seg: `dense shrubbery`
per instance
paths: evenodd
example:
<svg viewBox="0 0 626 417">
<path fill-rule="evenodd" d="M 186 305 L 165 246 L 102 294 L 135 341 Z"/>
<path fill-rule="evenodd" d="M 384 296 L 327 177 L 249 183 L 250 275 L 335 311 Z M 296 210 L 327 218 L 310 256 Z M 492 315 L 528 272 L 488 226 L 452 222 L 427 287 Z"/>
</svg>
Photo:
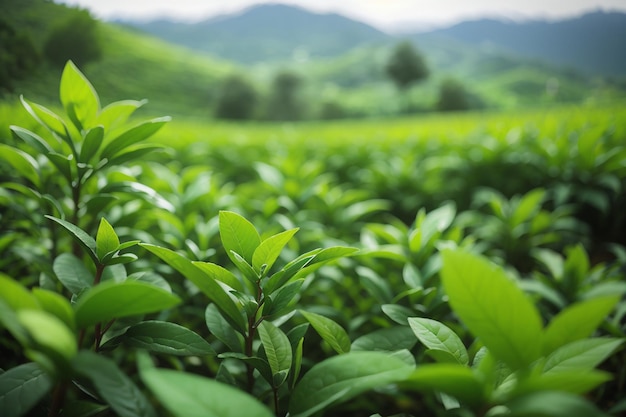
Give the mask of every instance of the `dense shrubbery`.
<svg viewBox="0 0 626 417">
<path fill-rule="evenodd" d="M 170 415 L 243 416 L 380 415 L 391 416 L 527 416 L 618 415 L 624 411 L 624 351 L 619 350 L 626 332 L 624 220 L 625 161 L 624 126 L 584 128 L 542 141 L 525 131 L 503 138 L 475 137 L 458 144 L 411 140 L 383 145 L 316 141 L 268 142 L 239 148 L 235 143 L 165 148 L 146 141 L 168 121 L 165 117 L 132 124 L 129 118 L 144 102 L 121 101 L 102 108 L 94 89 L 72 63 L 67 64 L 60 84 L 64 116 L 24 99 L 23 105 L 45 130 L 40 134 L 15 126 L 0 148 L 1 260 L 0 269 L 0 404 L 4 415 L 98 415 L 139 416 Z"/>
</svg>

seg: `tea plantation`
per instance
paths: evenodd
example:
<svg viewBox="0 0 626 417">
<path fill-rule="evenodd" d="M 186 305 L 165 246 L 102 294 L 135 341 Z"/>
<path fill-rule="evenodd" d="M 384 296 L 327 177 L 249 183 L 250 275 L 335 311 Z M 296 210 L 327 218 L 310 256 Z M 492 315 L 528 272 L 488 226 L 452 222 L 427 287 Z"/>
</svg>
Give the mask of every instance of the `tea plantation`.
<svg viewBox="0 0 626 417">
<path fill-rule="evenodd" d="M 9 106 L 0 109 L 10 119 L 0 146 L 0 414 L 5 417 L 24 416 L 291 416 L 620 416 L 626 411 L 626 355 L 623 346 L 626 329 L 626 106 L 548 108 L 516 113 L 464 113 L 413 118 L 283 124 L 270 123 L 226 124 L 160 117 L 147 120 L 133 113 L 146 103 L 130 100 L 104 104 L 83 74 L 69 61 L 60 79 L 60 107 L 51 110 L 23 97 L 24 114 Z"/>
</svg>

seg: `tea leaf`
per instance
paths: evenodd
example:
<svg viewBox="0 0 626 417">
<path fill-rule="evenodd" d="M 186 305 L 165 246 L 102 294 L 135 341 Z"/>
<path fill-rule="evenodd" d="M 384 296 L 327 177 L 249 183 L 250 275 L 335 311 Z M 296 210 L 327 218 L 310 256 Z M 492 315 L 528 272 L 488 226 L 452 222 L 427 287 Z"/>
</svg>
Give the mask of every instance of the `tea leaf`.
<svg viewBox="0 0 626 417">
<path fill-rule="evenodd" d="M 168 122 L 172 119 L 169 117 L 160 117 L 144 122 L 126 131 L 108 143 L 103 149 L 101 154 L 101 158 L 111 159 L 126 148 L 144 140 L 151 136 L 164 126 Z"/>
<path fill-rule="evenodd" d="M 286 378 L 292 364 L 292 349 L 288 338 L 281 330 L 269 321 L 264 321 L 258 326 L 259 335 L 267 357 L 272 373 L 274 386 L 280 386 Z"/>
<path fill-rule="evenodd" d="M 122 100 L 109 104 L 102 109 L 98 115 L 97 120 L 97 124 L 103 125 L 107 130 L 115 127 L 125 122 L 132 113 L 146 103 L 146 100 L 139 101 L 131 100 Z"/>
<path fill-rule="evenodd" d="M 106 255 L 119 249 L 120 243 L 119 239 L 113 228 L 103 216 L 100 222 L 96 237 L 96 253 L 101 263 Z"/>
<path fill-rule="evenodd" d="M 338 403 L 345 402 L 364 392 L 406 379 L 415 368 L 407 364 L 402 360 L 381 352 L 352 352 L 327 359 L 315 365 L 307 372 L 296 386 L 290 400 L 289 411 L 290 417 L 307 417 Z"/>
<path fill-rule="evenodd" d="M 188 280 L 195 284 L 218 308 L 224 315 L 225 319 L 236 329 L 243 334 L 246 332 L 247 326 L 244 317 L 233 300 L 216 281 L 209 276 L 182 255 L 168 249 L 148 244 L 140 244 L 140 245 L 159 257 L 169 265 L 185 276 Z"/>
<path fill-rule="evenodd" d="M 38 188 L 40 187 L 41 183 L 39 176 L 39 167 L 37 161 L 27 153 L 11 146 L 0 144 L 0 158 L 11 165 L 20 175 L 29 181 Z"/>
<path fill-rule="evenodd" d="M 240 281 L 233 273 L 219 265 L 207 262 L 199 262 L 195 261 L 191 263 L 201 270 L 214 280 L 219 281 L 227 285 L 231 288 L 237 291 L 243 292 L 244 290 L 243 286 Z"/>
<path fill-rule="evenodd" d="M 417 342 L 413 332 L 407 326 L 396 326 L 377 330 L 359 337 L 352 342 L 351 351 L 385 351 L 392 352 L 404 349 L 412 349 Z"/>
<path fill-rule="evenodd" d="M 84 231 L 71 223 L 66 221 L 49 215 L 45 215 L 45 217 L 57 223 L 67 230 L 76 241 L 85 249 L 87 253 L 97 265 L 99 261 L 96 253 L 96 241 Z"/>
<path fill-rule="evenodd" d="M 624 339 L 595 338 L 573 341 L 572 342 L 560 347 L 548 356 L 543 368 L 543 372 L 558 372 L 564 370 L 577 370 L 581 372 L 592 369 L 602 362 L 617 349 L 620 345 L 624 343 Z"/>
<path fill-rule="evenodd" d="M 70 291 L 74 294 L 78 294 L 85 289 L 90 288 L 93 284 L 94 278 L 92 274 L 85 266 L 83 262 L 75 256 L 69 253 L 63 253 L 56 258 L 53 264 L 53 269 L 60 282 Z"/>
<path fill-rule="evenodd" d="M 129 327 L 123 335 L 123 342 L 128 345 L 133 347 L 147 350 L 152 352 L 170 355 L 185 356 L 193 355 L 202 356 L 215 356 L 216 353 L 208 342 L 196 333 L 182 326 L 172 323 L 160 321 L 144 321 Z"/>
<path fill-rule="evenodd" d="M 76 127 L 80 130 L 89 128 L 96 116 L 100 108 L 99 98 L 95 90 L 91 84 L 79 70 L 72 61 L 68 61 L 64 68 L 60 83 L 60 100 L 66 112 Z"/>
<path fill-rule="evenodd" d="M 76 356 L 72 362 L 74 370 L 84 378 L 90 381 L 96 391 L 111 407 L 116 414 L 121 417 L 155 417 L 156 414 L 152 406 L 143 393 L 127 375 L 119 369 L 117 365 L 111 360 L 103 356 L 87 350 L 83 350 Z"/>
<path fill-rule="evenodd" d="M 35 363 L 27 363 L 8 370 L 0 375 L 0 408 L 4 417 L 19 417 L 24 415 L 43 398 L 52 386 L 52 382 L 46 373 Z"/>
<path fill-rule="evenodd" d="M 514 399 L 506 403 L 506 407 L 510 410 L 510 417 L 541 417 L 545 416 L 556 417 L 610 417 L 598 409 L 590 402 L 581 397 L 565 392 L 546 391 L 544 392 L 534 392 Z"/>
<path fill-rule="evenodd" d="M 125 281 L 121 282 L 107 281 L 84 292 L 80 297 L 75 305 L 76 320 L 78 328 L 84 328 L 100 322 L 106 322 L 116 318 L 149 313 L 167 309 L 179 303 L 180 299 L 176 296 L 156 286 L 138 281 Z"/>
<path fill-rule="evenodd" d="M 573 341 L 585 338 L 592 334 L 620 300 L 621 296 L 617 296 L 601 297 L 589 299 L 572 305 L 561 311 L 558 315 L 554 317 L 545 330 L 544 346 L 543 350 L 544 354 L 548 354 L 565 345 Z"/>
<path fill-rule="evenodd" d="M 45 107 L 35 103 L 32 103 L 20 96 L 20 99 L 24 107 L 32 117 L 49 130 L 57 134 L 69 145 L 73 148 L 73 144 L 71 140 L 66 126 L 63 120 L 53 112 Z"/>
<path fill-rule="evenodd" d="M 472 333 L 481 340 L 493 355 L 502 360 L 513 369 L 525 368 L 542 355 L 542 324 L 538 311 L 515 283 L 508 278 L 504 271 L 482 257 L 457 250 L 444 250 L 443 255 L 442 281 L 449 298 L 451 307 Z"/>
<path fill-rule="evenodd" d="M 303 311 L 300 311 L 305 318 L 310 322 L 313 327 L 322 338 L 325 341 L 339 354 L 343 354 L 349 352 L 351 347 L 351 343 L 348 335 L 342 327 L 333 320 L 315 313 Z"/>
<path fill-rule="evenodd" d="M 221 241 L 227 254 L 234 263 L 237 263 L 232 252 L 239 254 L 248 264 L 252 265 L 254 252 L 261 243 L 260 237 L 255 227 L 247 220 L 242 216 L 236 213 L 228 211 L 220 211 L 219 216 L 219 225 Z"/>
<path fill-rule="evenodd" d="M 285 246 L 299 229 L 295 228 L 290 230 L 285 231 L 272 236 L 264 240 L 254 251 L 252 258 L 252 265 L 257 271 L 261 270 L 262 265 L 266 265 L 265 272 L 269 271 Z"/>
<path fill-rule="evenodd" d="M 43 311 L 35 310 L 19 310 L 16 315 L 19 323 L 23 328 L 27 330 L 34 344 L 33 346 L 28 346 L 36 350 L 40 350 L 44 353 L 51 351 L 57 355 L 67 360 L 71 359 L 77 352 L 77 347 L 75 335 L 68 327 L 65 323 L 55 316 Z"/>
<path fill-rule="evenodd" d="M 171 414 L 177 417 L 274 417 L 273 413 L 253 397 L 239 389 L 205 378 L 192 374 L 154 368 L 140 372 L 142 380 Z"/>
<path fill-rule="evenodd" d="M 70 304 L 67 299 L 58 293 L 40 288 L 33 288 L 32 293 L 43 310 L 55 316 L 67 325 L 71 330 L 75 330 L 76 325 L 75 322 L 74 312 Z"/>
<path fill-rule="evenodd" d="M 419 366 L 406 380 L 401 382 L 401 387 L 412 390 L 423 391 L 439 391 L 445 393 L 454 397 L 462 403 L 475 407 L 481 406 L 486 401 L 485 394 L 485 388 L 480 378 L 468 367 L 458 364 L 441 364 L 429 364 Z"/>
<path fill-rule="evenodd" d="M 84 139 L 81 150 L 80 155 L 80 162 L 89 163 L 92 157 L 96 154 L 100 147 L 103 141 L 104 135 L 104 130 L 102 126 L 96 126 L 88 131 Z"/>
<path fill-rule="evenodd" d="M 284 310 L 290 306 L 290 304 L 293 305 L 292 301 L 294 301 L 299 293 L 304 281 L 305 280 L 296 280 L 282 287 L 277 291 L 269 296 L 263 307 L 263 316 L 274 316 L 284 314 Z"/>
<path fill-rule="evenodd" d="M 40 136 L 28 130 L 18 126 L 10 126 L 10 128 L 12 135 L 15 139 L 20 139 L 32 147 L 40 153 L 45 155 L 54 152 L 54 149 L 50 146 L 48 142 Z"/>
<path fill-rule="evenodd" d="M 434 320 L 423 318 L 412 317 L 408 319 L 409 324 L 414 333 L 423 345 L 424 344 L 429 349 L 446 352 L 453 356 L 459 364 L 465 365 L 469 365 L 469 359 L 467 351 L 463 343 L 456 333 L 442 323 Z"/>
<path fill-rule="evenodd" d="M 11 310 L 16 311 L 24 309 L 31 309 L 36 310 L 40 309 L 37 299 L 23 286 L 15 280 L 10 278 L 5 275 L 0 273 L 0 299 L 4 301 Z"/>
<path fill-rule="evenodd" d="M 233 328 L 223 317 L 220 313 L 215 304 L 209 304 L 205 311 L 205 321 L 208 329 L 218 340 L 225 344 L 228 348 L 234 352 L 243 353 L 244 340 L 241 333 L 236 332 Z"/>
</svg>

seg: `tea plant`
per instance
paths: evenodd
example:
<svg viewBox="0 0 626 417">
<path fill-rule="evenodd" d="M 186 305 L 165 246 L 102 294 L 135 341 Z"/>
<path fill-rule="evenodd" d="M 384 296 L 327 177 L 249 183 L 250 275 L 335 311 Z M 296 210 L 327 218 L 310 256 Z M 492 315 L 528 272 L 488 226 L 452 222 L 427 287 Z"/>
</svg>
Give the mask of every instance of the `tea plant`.
<svg viewBox="0 0 626 417">
<path fill-rule="evenodd" d="M 11 138 L 0 146 L 0 253 L 0 411 L 10 417 L 37 415 L 150 417 L 155 415 L 228 417 L 352 415 L 494 417 L 620 415 L 626 404 L 620 397 L 626 378 L 623 348 L 626 310 L 623 263 L 626 253 L 620 244 L 605 244 L 600 259 L 590 232 L 579 224 L 579 202 L 547 180 L 540 190 L 533 181 L 546 176 L 537 167 L 550 156 L 556 161 L 570 151 L 540 152 L 511 129 L 503 142 L 493 137 L 473 137 L 465 144 L 407 141 L 398 146 L 382 145 L 270 142 L 249 147 L 197 145 L 169 150 L 146 141 L 169 120 L 161 117 L 132 126 L 128 118 L 143 102 L 121 101 L 102 108 L 95 90 L 71 62 L 61 76 L 62 115 L 22 98 L 23 105 L 44 130 L 40 134 L 13 125 Z M 611 176 L 622 182 L 622 153 L 608 149 L 609 137 L 602 146 L 587 138 L 580 144 L 572 178 Z M 507 178 L 485 178 L 502 167 L 528 170 L 509 186 L 497 186 Z M 606 212 L 615 213 L 618 199 L 610 197 Z M 497 188 L 476 190 L 471 184 L 483 183 Z"/>
</svg>

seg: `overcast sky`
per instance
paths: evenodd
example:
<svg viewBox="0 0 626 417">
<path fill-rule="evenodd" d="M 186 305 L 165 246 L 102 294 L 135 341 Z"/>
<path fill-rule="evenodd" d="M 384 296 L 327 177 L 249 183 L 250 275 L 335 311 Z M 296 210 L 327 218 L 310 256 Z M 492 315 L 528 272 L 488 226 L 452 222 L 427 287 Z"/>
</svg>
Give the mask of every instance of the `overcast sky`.
<svg viewBox="0 0 626 417">
<path fill-rule="evenodd" d="M 409 22 L 427 23 L 441 25 L 478 17 L 504 17 L 520 20 L 535 18 L 554 18 L 569 17 L 583 12 L 600 9 L 626 11 L 626 0 L 283 0 L 277 1 L 231 0 L 224 1 L 210 0 L 55 0 L 69 5 L 79 5 L 90 10 L 96 17 L 104 19 L 125 18 L 136 18 L 148 20 L 164 16 L 178 20 L 189 21 L 197 21 L 221 14 L 231 13 L 254 4 L 267 3 L 281 3 L 298 5 L 317 12 L 336 12 L 380 27 L 391 28 L 395 23 L 402 24 Z"/>
</svg>

